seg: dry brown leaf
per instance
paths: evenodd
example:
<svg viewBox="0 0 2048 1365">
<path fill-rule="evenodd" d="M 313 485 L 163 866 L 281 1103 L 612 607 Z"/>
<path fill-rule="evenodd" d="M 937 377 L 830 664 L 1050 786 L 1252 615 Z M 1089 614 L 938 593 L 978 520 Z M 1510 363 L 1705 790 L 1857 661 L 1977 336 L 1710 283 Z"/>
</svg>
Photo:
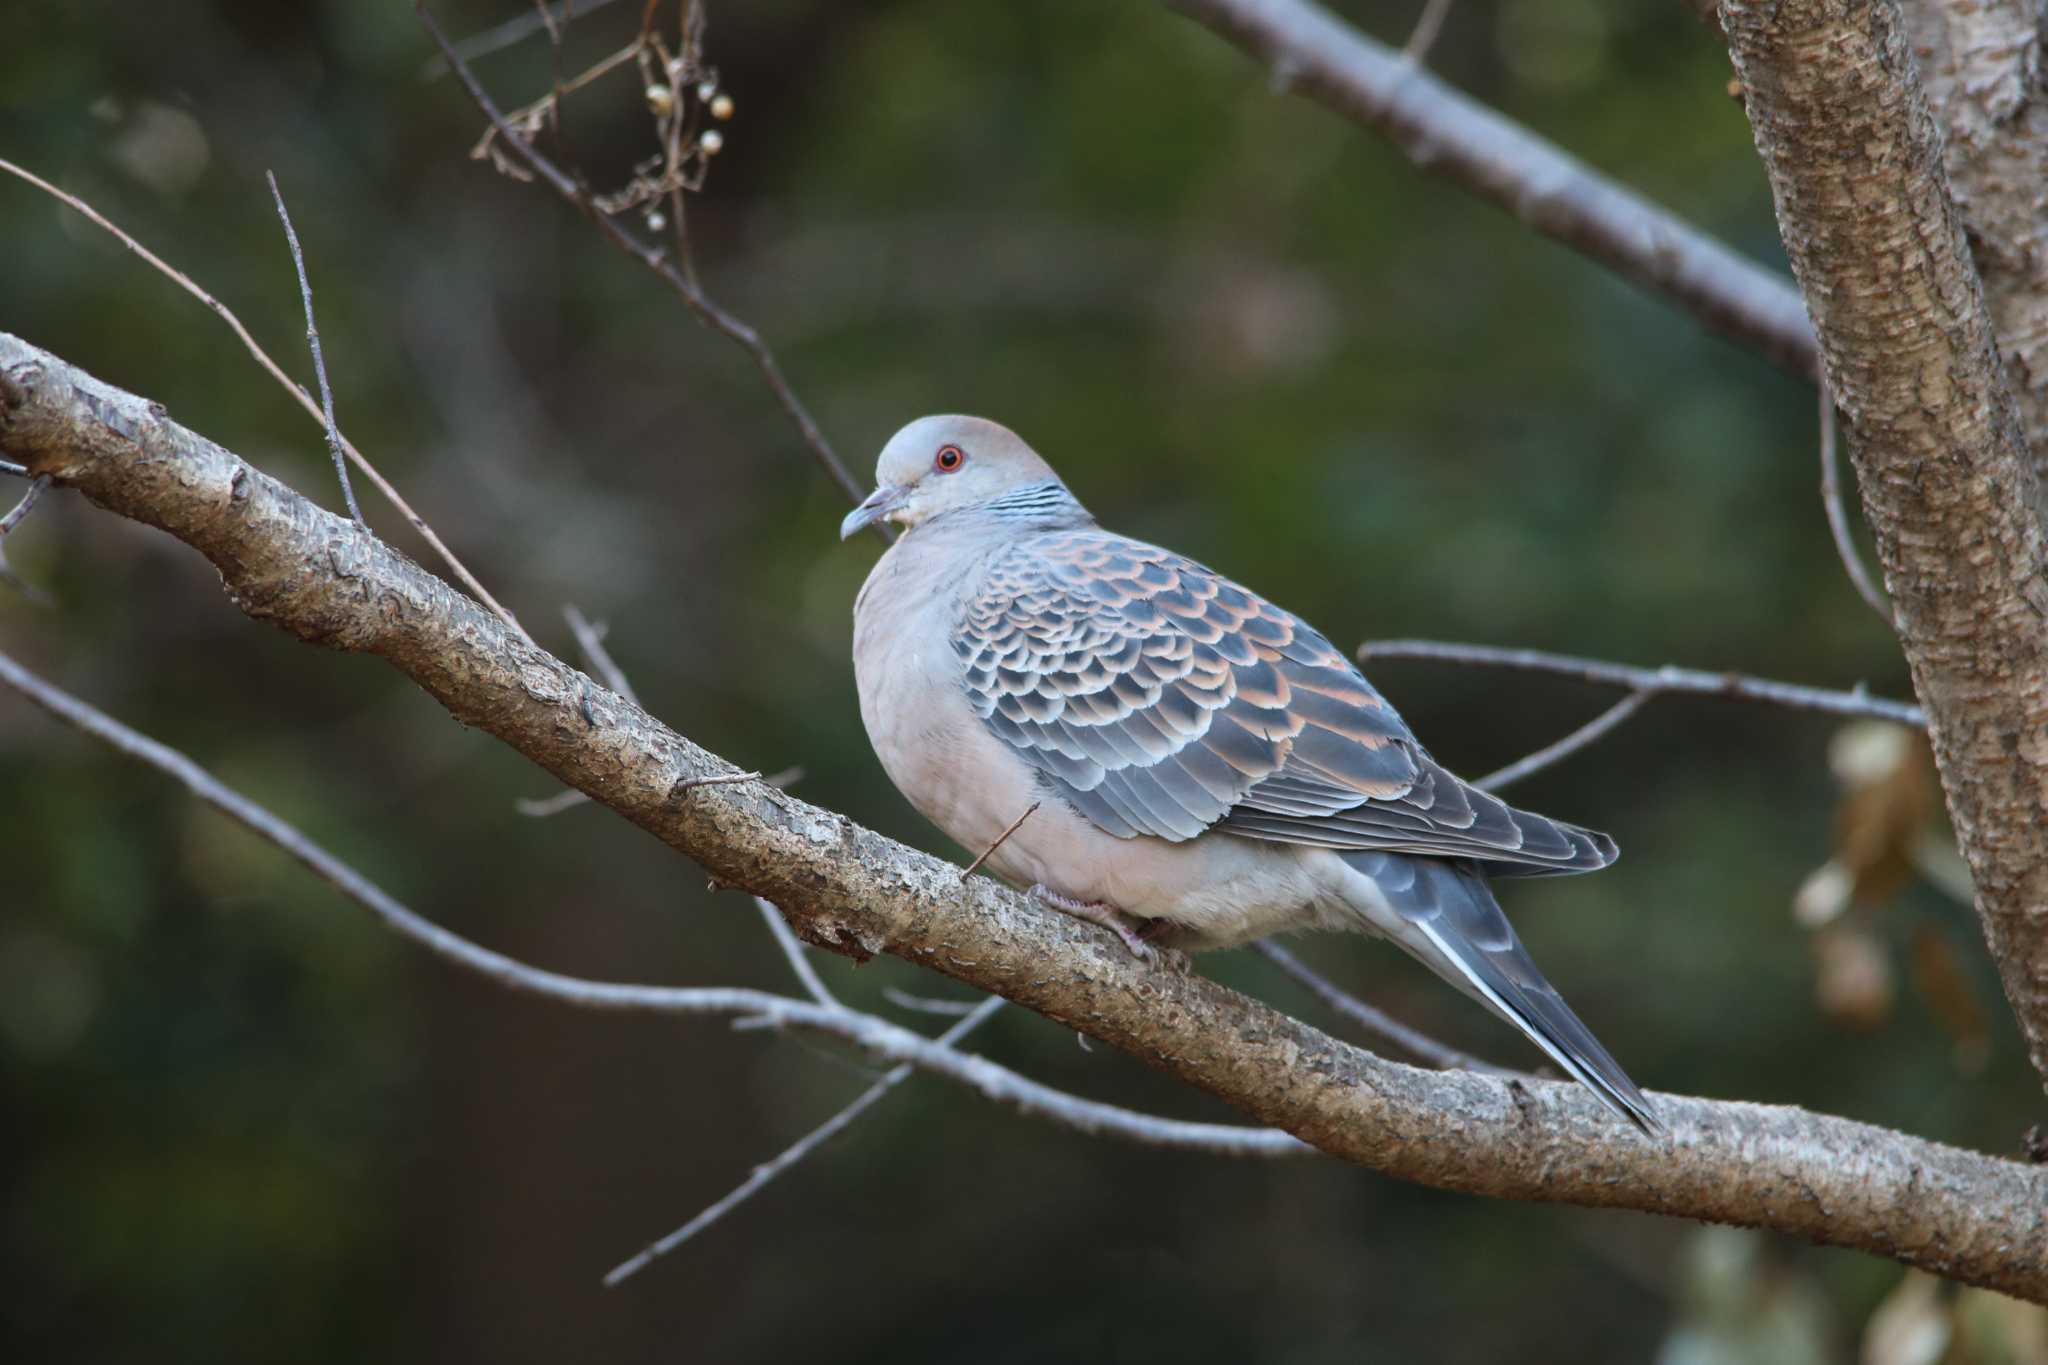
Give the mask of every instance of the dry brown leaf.
<svg viewBox="0 0 2048 1365">
<path fill-rule="evenodd" d="M 1874 1031 L 1890 1019 L 1895 999 L 1894 975 L 1885 943 L 1866 923 L 1854 918 L 1829 924 L 1814 933 L 1811 943 L 1815 966 L 1815 997 L 1817 1007 L 1830 1021 L 1860 1031 Z"/>
<path fill-rule="evenodd" d="M 1843 727 L 1830 744 L 1829 764 L 1845 793 L 1836 811 L 1833 857 L 1808 879 L 1795 901 L 1795 916 L 1807 927 L 1816 927 L 1838 916 L 1851 905 L 1876 906 L 1888 901 L 1914 879 L 1916 850 L 1937 808 L 1938 789 L 1929 747 L 1925 735 L 1890 723 L 1863 721 Z"/>
</svg>

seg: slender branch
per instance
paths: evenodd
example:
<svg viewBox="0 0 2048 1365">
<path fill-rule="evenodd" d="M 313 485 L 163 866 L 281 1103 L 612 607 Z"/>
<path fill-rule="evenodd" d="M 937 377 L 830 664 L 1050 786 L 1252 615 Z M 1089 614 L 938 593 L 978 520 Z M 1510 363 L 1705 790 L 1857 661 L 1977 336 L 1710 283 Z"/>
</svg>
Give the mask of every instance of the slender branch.
<svg viewBox="0 0 2048 1365">
<path fill-rule="evenodd" d="M 596 207 L 585 190 L 530 143 L 517 134 L 447 38 L 423 0 L 416 0 L 417 16 L 472 99 L 511 151 L 557 194 L 584 213 L 608 241 L 660 277 L 702 321 L 746 350 L 816 460 L 849 500 L 858 503 L 867 492 L 844 465 L 786 379 L 775 356 L 753 328 L 720 307 L 660 249 L 641 242 Z"/>
<path fill-rule="evenodd" d="M 970 1013 L 978 1007 L 976 1002 L 944 999 L 917 995 L 894 987 L 885 987 L 882 993 L 885 999 L 901 1008 L 914 1012 L 954 1017 L 960 1017 Z"/>
<path fill-rule="evenodd" d="M 882 1076 L 857 1098 L 770 1161 L 756 1167 L 744 1182 L 679 1228 L 661 1238 L 606 1273 L 603 1282 L 607 1288 L 615 1287 L 656 1259 L 669 1253 L 706 1229 L 841 1132 L 912 1074 L 913 1067 L 905 1062 Z M 938 1037 L 934 1045 L 949 1049 L 999 1011 L 1006 1001 L 993 995 L 976 1006 Z"/>
<path fill-rule="evenodd" d="M 628 677 L 610 655 L 604 643 L 608 630 L 607 626 L 590 622 L 575 605 L 568 604 L 563 607 L 563 615 L 573 634 L 580 650 L 604 683 L 621 696 L 637 705 L 639 698 Z"/>
<path fill-rule="evenodd" d="M 1721 19 L 1757 147 L 1769 176 L 1786 252 L 1811 308 L 1892 605 L 1896 630 L 1922 702 L 1952 821 L 1975 883 L 1978 918 L 2037 1073 L 2048 1083 L 2048 820 L 2043 819 L 2048 768 L 2048 538 L 2033 506 L 2033 462 L 1962 220 L 1948 194 L 1944 138 L 1920 86 L 1913 41 L 1896 0 L 1722 0 Z M 2035 18 L 2014 29 L 2025 49 L 2036 44 Z M 2038 185 L 2025 195 L 2038 232 Z"/>
<path fill-rule="evenodd" d="M 1843 500 L 1838 473 L 1835 405 L 1831 389 L 1824 379 L 1818 386 L 1819 420 L 1819 456 L 1821 471 L 1821 496 L 1831 535 L 1839 558 L 1853 586 L 1865 602 L 1890 626 L 1893 618 L 1890 605 L 1872 579 L 1855 545 Z"/>
<path fill-rule="evenodd" d="M 514 45 L 562 20 L 573 4 L 576 17 L 583 17 L 611 4 L 614 0 L 561 0 L 539 13 L 529 11 L 453 43 L 456 53 L 466 61 L 474 61 Z M 420 77 L 424 80 L 438 79 L 450 70 L 446 57 L 437 55 L 423 66 Z"/>
<path fill-rule="evenodd" d="M 1519 1074 L 1442 1043 L 1357 998 L 1309 966 L 1288 949 L 1270 939 L 1255 941 L 1250 947 L 1311 992 L 1326 1005 L 1375 1036 L 1432 1067 L 1443 1070 L 1465 1070 L 1504 1077 Z"/>
<path fill-rule="evenodd" d="M 308 340 L 316 373 L 327 444 L 351 519 L 361 526 L 366 526 L 349 478 L 347 463 L 336 421 L 332 394 L 317 326 L 311 289 L 302 251 L 274 173 L 266 171 L 266 177 L 288 242 L 302 297 Z"/>
<path fill-rule="evenodd" d="M 24 494 L 14 507 L 0 518 L 0 538 L 13 531 L 35 507 L 44 491 L 50 486 L 51 478 L 47 475 L 38 475 L 31 479 Z"/>
<path fill-rule="evenodd" d="M 1453 0 L 1426 0 L 1425 6 L 1400 54 L 1407 60 L 1418 64 L 1424 61 L 1436 42 Z"/>
<path fill-rule="evenodd" d="M 1630 718 L 1657 694 L 1655 689 L 1641 689 L 1629 693 L 1590 721 L 1558 740 L 1475 781 L 1473 785 L 1484 790 L 1497 791 L 1532 775 L 1595 743 Z"/>
<path fill-rule="evenodd" d="M 961 880 L 965 881 L 975 873 L 986 861 L 997 850 L 1040 808 L 1041 802 L 1034 801 L 968 865 L 960 872 Z"/>
<path fill-rule="evenodd" d="M 548 818 L 578 806 L 591 803 L 591 798 L 581 791 L 569 788 L 544 798 L 515 798 L 514 808 L 521 815 L 534 819 Z"/>
<path fill-rule="evenodd" d="M 49 599 L 43 592 L 18 576 L 9 564 L 5 551 L 5 539 L 31 512 L 51 482 L 48 475 L 38 475 L 31 479 L 24 494 L 15 506 L 0 519 L 0 582 L 12 586 L 31 602 L 37 605 L 49 605 Z"/>
<path fill-rule="evenodd" d="M 2048 1171 L 1805 1110 L 1658 1094 L 1655 1101 L 1673 1136 L 1655 1143 L 1614 1121 L 1581 1086 L 1409 1068 L 1347 1045 L 1199 976 L 1158 971 L 1136 960 L 1106 933 L 955 868 L 759 782 L 676 790 L 730 766 L 508 629 L 401 554 L 127 395 L 3 333 L 0 337 L 0 454 L 87 496 L 104 509 L 163 529 L 207 556 L 240 609 L 311 642 L 374 654 L 401 670 L 461 722 L 489 733 L 695 860 L 721 882 L 772 900 L 806 941 L 859 959 L 883 951 L 1014 1002 L 1129 1053 L 1332 1155 L 1405 1179 L 1492 1196 L 1617 1207 L 1761 1227 L 1872 1252 L 2035 1301 L 2048 1301 Z M 758 992 L 716 989 L 659 998 L 847 1038 L 893 1062 L 906 1060 L 1019 1102 L 1022 1079 L 882 1022 Z M 568 987 L 609 1008 L 651 1007 L 653 987 Z M 1177 1137 L 1237 1151 L 1285 1139 L 1211 1128 Z M 1129 1122 L 1122 1112 L 1103 1105 L 1065 1116 L 1109 1127 Z"/>
<path fill-rule="evenodd" d="M 774 939 L 800 983 L 817 1003 L 834 1008 L 845 1008 L 844 1004 L 831 992 L 808 959 L 804 945 L 789 928 L 780 910 L 764 898 L 755 895 L 754 901 Z"/>
<path fill-rule="evenodd" d="M 1732 673 L 1716 673 L 1667 665 L 1653 669 L 1536 650 L 1405 639 L 1367 642 L 1357 650 L 1360 660 L 1411 659 L 1549 673 L 1597 684 L 1647 692 L 1710 695 L 1845 716 L 1879 719 L 1919 728 L 1926 726 L 1925 712 L 1912 704 L 1869 696 L 1859 689 L 1847 692 L 1815 688 Z"/>
<path fill-rule="evenodd" d="M 887 1021 L 833 1004 L 814 1004 L 747 988 L 651 986 L 590 981 L 538 968 L 483 947 L 425 919 L 271 812 L 219 782 L 189 757 L 139 733 L 26 670 L 9 656 L 0 652 L 0 682 L 61 721 L 182 783 L 193 795 L 280 849 L 396 932 L 448 961 L 511 989 L 588 1009 L 707 1016 L 742 1016 L 774 1029 L 795 1029 L 843 1039 L 877 1056 L 945 1076 L 1007 1106 L 1090 1134 L 1216 1155 L 1265 1156 L 1304 1154 L 1312 1149 L 1276 1130 L 1162 1119 L 1073 1096 L 1035 1082 L 979 1057 L 961 1054 Z"/>
<path fill-rule="evenodd" d="M 0 474 L 18 477 L 26 477 L 28 473 L 27 467 L 11 461 L 0 460 Z"/>
<path fill-rule="evenodd" d="M 317 421 L 324 421 L 322 410 L 312 397 L 260 345 L 235 313 L 181 271 L 167 263 L 86 202 L 5 159 L 0 159 L 0 169 L 53 197 L 111 235 L 127 249 L 216 314 L 231 329 L 255 361 Z M 530 640 L 517 620 L 461 562 L 426 522 L 358 449 L 343 439 L 342 444 L 350 459 L 444 562 L 457 579 L 515 633 Z"/>
<path fill-rule="evenodd" d="M 1167 0 L 1168 5 L 1208 27 L 1270 68 L 1276 88 L 1300 92 L 1356 123 L 1382 133 L 1418 167 L 1454 181 L 1532 228 L 1675 304 L 1710 330 L 1756 349 L 1789 372 L 1811 379 L 1819 372 L 1813 332 L 1800 296 L 1788 281 L 1736 253 L 1496 112 L 1447 86 L 1411 60 L 1367 37 L 1309 0 Z"/>
</svg>

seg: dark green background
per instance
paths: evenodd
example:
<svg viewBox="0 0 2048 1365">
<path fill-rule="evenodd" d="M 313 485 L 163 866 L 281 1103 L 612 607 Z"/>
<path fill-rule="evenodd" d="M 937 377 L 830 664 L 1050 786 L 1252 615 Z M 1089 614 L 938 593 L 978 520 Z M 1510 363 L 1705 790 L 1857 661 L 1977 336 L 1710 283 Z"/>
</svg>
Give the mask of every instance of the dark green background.
<svg viewBox="0 0 2048 1365">
<path fill-rule="evenodd" d="M 1848 1350 L 1897 1267 L 1766 1239 L 1715 1241 L 1678 1222 L 1453 1197 L 1329 1163 L 1238 1164 L 1090 1141 L 921 1079 L 718 1229 L 616 1292 L 602 1270 L 717 1197 L 864 1084 L 840 1049 L 521 1000 L 432 961 L 171 785 L 0 697 L 0 1346 L 14 1360 L 1042 1360 L 1793 1359 Z M 1904 696 L 1904 665 L 1840 573 L 1817 502 L 1812 392 L 1306 103 L 1271 96 L 1258 69 L 1205 31 L 1142 0 L 994 4 L 731 0 L 712 7 L 709 49 L 739 107 L 694 218 L 709 287 L 762 331 L 859 475 L 897 424 L 933 409 L 986 412 L 1024 431 L 1107 523 L 1205 559 L 1309 617 L 1340 643 L 1410 633 L 1732 669 Z M 235 308 L 293 372 L 310 377 L 291 266 L 261 177 L 278 172 L 306 248 L 343 427 L 546 644 L 569 654 L 562 603 L 611 622 L 613 650 L 657 715 L 744 767 L 805 766 L 804 797 L 951 856 L 886 783 L 861 732 L 847 660 L 850 600 L 876 549 L 834 540 L 843 507 L 744 358 L 556 201 L 464 158 L 479 120 L 453 81 L 420 78 L 430 48 L 402 0 L 134 5 L 18 5 L 0 49 L 0 151 L 80 192 Z M 4 648 L 265 801 L 429 916 L 526 960 L 593 977 L 789 986 L 751 905 L 601 809 L 531 823 L 511 808 L 551 783 L 372 660 L 319 652 L 241 618 L 191 551 L 56 494 L 7 545 L 55 611 L 0 593 Z M 1819 1015 L 1789 897 L 1830 842 L 1826 718 L 1675 699 L 1517 793 L 1523 803 L 1615 832 L 1627 856 L 1603 876 L 1512 887 L 1507 902 L 1546 969 L 1646 1086 L 1804 1105 L 2007 1151 L 2040 1101 L 1966 910 L 1920 889 L 1880 921 L 1898 939 L 1916 919 L 1952 932 L 1997 1027 L 1990 1070 L 1969 1078 L 1910 993 L 1881 1032 L 1852 1037 Z M 1460 0 L 1431 63 L 1445 76 L 1757 257 L 1781 264 L 1765 188 L 1716 38 L 1670 0 Z M 340 505 L 318 433 L 202 307 L 42 195 L 0 178 L 0 325 L 140 394 L 331 507 Z M 1443 761 L 1476 774 L 1554 738 L 1611 700 L 1574 683 L 1390 663 L 1373 674 Z M 1222 1107 L 1019 1011 L 985 1031 L 990 1054 L 1056 1084 L 1160 1112 L 1224 1119 Z M 1350 939 L 1302 946 L 1329 973 L 1408 1020 L 1509 1062 L 1533 1060 L 1505 1030 L 1386 947 Z M 575 99 L 567 135 L 601 186 L 652 149 L 635 79 Z M 958 993 L 900 963 L 827 961 L 833 986 L 877 1007 L 884 986 Z M 547 88 L 544 38 L 479 63 L 508 104 Z M 1232 953 L 1202 970 L 1329 1025 L 1262 961 Z M 1685 1355 L 1789 1313 L 1791 1355 Z M 576 24 L 572 64 L 624 42 L 636 4 Z M 450 2 L 449 29 L 473 33 L 523 6 Z M 1351 18 L 1399 43 L 1409 9 L 1350 4 Z M 365 490 L 372 524 L 426 560 L 398 516 Z"/>
</svg>

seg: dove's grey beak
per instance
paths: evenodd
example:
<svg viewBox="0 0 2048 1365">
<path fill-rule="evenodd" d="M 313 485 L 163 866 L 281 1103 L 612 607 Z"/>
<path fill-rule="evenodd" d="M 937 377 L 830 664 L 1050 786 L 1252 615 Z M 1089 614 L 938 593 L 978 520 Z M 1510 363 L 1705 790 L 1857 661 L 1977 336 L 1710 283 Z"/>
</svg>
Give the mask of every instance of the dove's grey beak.
<svg viewBox="0 0 2048 1365">
<path fill-rule="evenodd" d="M 907 486 L 882 485 L 874 490 L 864 501 L 843 519 L 840 528 L 842 542 L 878 521 L 884 520 L 905 503 L 910 491 Z"/>
</svg>

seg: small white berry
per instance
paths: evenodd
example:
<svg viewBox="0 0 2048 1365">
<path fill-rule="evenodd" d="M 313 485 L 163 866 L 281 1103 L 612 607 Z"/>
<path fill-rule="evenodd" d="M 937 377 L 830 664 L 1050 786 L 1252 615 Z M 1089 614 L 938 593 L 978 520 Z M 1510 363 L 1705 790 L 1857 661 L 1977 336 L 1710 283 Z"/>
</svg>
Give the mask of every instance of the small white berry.
<svg viewBox="0 0 2048 1365">
<path fill-rule="evenodd" d="M 732 118 L 735 108 L 734 103 L 730 96 L 721 92 L 710 101 L 709 110 L 714 119 L 725 120 Z"/>
<path fill-rule="evenodd" d="M 650 84 L 645 91 L 645 100 L 650 111 L 657 116 L 667 116 L 674 108 L 674 95 L 668 86 L 657 84 Z"/>
<path fill-rule="evenodd" d="M 723 137 L 716 129 L 704 131 L 700 136 L 699 145 L 702 151 L 707 155 L 715 155 L 723 148 Z"/>
<path fill-rule="evenodd" d="M 699 101 L 710 101 L 718 92 L 718 88 L 715 82 L 710 80 L 704 80 L 697 86 L 696 91 Z"/>
<path fill-rule="evenodd" d="M 650 211 L 645 218 L 645 225 L 649 231 L 658 233 L 664 230 L 666 226 L 665 216 L 660 211 Z"/>
</svg>

